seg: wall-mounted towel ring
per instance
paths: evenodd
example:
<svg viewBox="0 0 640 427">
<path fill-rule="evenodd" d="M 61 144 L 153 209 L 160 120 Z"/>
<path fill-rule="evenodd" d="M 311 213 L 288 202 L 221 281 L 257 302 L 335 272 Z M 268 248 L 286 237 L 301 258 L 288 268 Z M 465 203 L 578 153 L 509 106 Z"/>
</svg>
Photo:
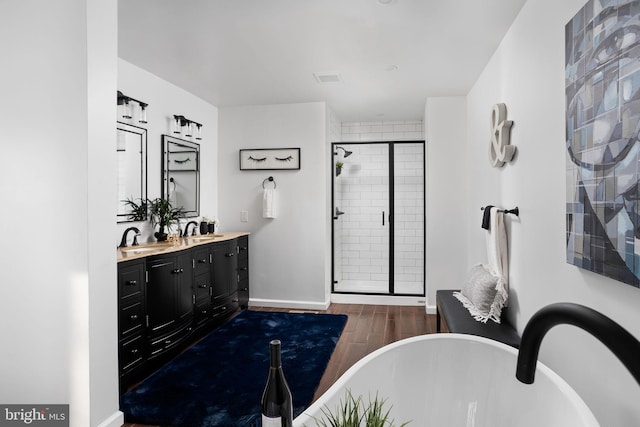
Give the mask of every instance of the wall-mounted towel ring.
<svg viewBox="0 0 640 427">
<path fill-rule="evenodd" d="M 513 214 L 517 216 L 519 216 L 519 209 L 520 208 L 516 207 L 515 208 L 507 210 L 502 209 L 498 209 L 498 212 L 502 212 L 506 214 Z M 484 211 L 485 207 L 484 207 L 479 208 Z"/>
<path fill-rule="evenodd" d="M 276 188 L 276 183 L 273 177 L 271 176 L 269 176 L 269 177 L 264 180 L 263 181 L 262 186 L 263 190 L 265 187 L 265 183 L 269 181 L 273 183 L 274 187 L 275 190 Z"/>
</svg>

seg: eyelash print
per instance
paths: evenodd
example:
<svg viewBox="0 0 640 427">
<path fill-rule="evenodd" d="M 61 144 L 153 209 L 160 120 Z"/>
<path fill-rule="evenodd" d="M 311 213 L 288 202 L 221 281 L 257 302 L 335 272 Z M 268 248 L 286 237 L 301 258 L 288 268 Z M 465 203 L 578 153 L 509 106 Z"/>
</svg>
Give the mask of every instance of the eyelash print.
<svg viewBox="0 0 640 427">
<path fill-rule="evenodd" d="M 248 159 L 258 163 L 261 162 L 262 162 L 266 161 L 266 157 L 262 158 L 254 158 L 253 156 L 249 156 L 249 158 Z"/>
<path fill-rule="evenodd" d="M 281 158 L 275 157 L 276 160 L 285 162 L 289 162 L 293 160 L 293 158 L 291 155 L 285 158 Z"/>
</svg>

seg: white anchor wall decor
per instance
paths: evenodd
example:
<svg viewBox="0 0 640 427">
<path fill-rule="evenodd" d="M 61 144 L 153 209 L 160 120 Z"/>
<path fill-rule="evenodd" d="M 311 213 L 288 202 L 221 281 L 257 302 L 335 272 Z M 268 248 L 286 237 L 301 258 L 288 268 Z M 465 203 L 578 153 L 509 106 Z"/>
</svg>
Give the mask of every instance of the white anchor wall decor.
<svg viewBox="0 0 640 427">
<path fill-rule="evenodd" d="M 503 102 L 493 105 L 490 120 L 491 131 L 492 131 L 489 155 L 491 166 L 498 168 L 503 166 L 507 162 L 511 162 L 517 147 L 510 145 L 510 131 L 513 121 L 507 119 L 506 106 Z"/>
</svg>

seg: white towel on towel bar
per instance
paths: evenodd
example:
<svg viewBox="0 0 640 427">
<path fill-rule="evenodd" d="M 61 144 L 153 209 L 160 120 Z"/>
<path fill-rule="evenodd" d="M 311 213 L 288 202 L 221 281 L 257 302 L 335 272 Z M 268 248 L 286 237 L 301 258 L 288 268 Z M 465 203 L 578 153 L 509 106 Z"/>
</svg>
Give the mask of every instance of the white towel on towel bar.
<svg viewBox="0 0 640 427">
<path fill-rule="evenodd" d="M 263 218 L 276 218 L 276 189 L 264 189 L 263 196 Z"/>
<path fill-rule="evenodd" d="M 486 243 L 488 260 L 488 264 L 493 273 L 499 278 L 498 285 L 498 293 L 503 296 L 506 305 L 509 289 L 508 281 L 509 273 L 508 248 L 508 243 L 506 230 L 504 222 L 504 213 L 499 211 L 497 207 L 492 207 L 490 214 L 490 227 L 486 234 Z"/>
</svg>

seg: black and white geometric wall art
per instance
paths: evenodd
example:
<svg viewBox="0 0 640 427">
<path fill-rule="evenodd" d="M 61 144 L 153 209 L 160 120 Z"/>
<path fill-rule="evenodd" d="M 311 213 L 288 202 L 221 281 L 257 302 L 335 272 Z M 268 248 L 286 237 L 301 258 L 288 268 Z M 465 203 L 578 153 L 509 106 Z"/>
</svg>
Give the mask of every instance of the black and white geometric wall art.
<svg viewBox="0 0 640 427">
<path fill-rule="evenodd" d="M 566 219 L 567 223 L 566 246 L 567 262 L 634 286 L 640 286 L 640 153 L 639 129 L 640 121 L 640 1 L 590 0 L 565 27 L 566 142 L 567 156 L 566 180 L 567 190 Z"/>
</svg>

